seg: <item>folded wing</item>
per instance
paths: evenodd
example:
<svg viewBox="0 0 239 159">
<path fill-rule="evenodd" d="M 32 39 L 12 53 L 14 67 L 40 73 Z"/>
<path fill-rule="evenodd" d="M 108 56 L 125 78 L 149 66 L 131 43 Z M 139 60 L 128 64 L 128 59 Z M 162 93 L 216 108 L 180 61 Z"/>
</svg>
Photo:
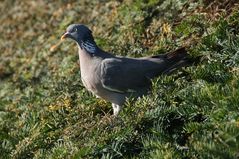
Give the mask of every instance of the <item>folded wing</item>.
<svg viewBox="0 0 239 159">
<path fill-rule="evenodd" d="M 147 59 L 143 59 L 123 58 L 110 58 L 103 60 L 101 66 L 101 80 L 103 87 L 112 91 L 123 93 L 130 92 L 138 91 L 149 87 L 151 83 L 150 79 L 151 79 L 157 75 L 158 75 L 160 71 L 159 67 L 164 63 L 162 60 L 155 62 L 151 61 Z"/>
</svg>

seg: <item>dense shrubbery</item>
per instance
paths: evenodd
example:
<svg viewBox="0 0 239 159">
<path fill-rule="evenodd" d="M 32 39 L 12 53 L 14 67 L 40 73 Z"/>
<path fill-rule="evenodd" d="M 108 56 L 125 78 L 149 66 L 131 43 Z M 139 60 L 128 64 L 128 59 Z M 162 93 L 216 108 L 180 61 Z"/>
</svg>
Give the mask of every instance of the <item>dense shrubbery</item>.
<svg viewBox="0 0 239 159">
<path fill-rule="evenodd" d="M 239 8 L 235 1 L 199 1 L 170 0 L 158 1 L 154 0 L 144 1 L 91 1 L 85 0 L 79 1 L 58 1 L 54 2 L 40 1 L 23 1 L 5 0 L 0 3 L 1 22 L 0 57 L 0 148 L 1 158 L 134 158 L 235 158 L 239 156 L 239 33 Z M 111 110 L 110 103 L 97 99 L 85 90 L 81 83 L 78 62 L 77 49 L 72 42 L 59 43 L 59 38 L 70 23 L 83 23 L 91 27 L 98 45 L 104 49 L 118 55 L 124 55 L 135 57 L 158 54 L 175 49 L 185 45 L 192 56 L 203 56 L 202 60 L 196 65 L 179 70 L 171 76 L 162 76 L 154 80 L 152 93 L 135 102 L 130 99 L 117 121 L 112 122 L 110 118 Z"/>
</svg>

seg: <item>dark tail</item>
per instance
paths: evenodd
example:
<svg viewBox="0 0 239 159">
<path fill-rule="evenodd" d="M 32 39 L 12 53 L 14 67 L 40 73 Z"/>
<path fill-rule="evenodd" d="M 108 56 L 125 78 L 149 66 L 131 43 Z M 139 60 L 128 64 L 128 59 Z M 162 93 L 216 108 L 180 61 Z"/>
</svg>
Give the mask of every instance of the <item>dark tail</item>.
<svg viewBox="0 0 239 159">
<path fill-rule="evenodd" d="M 168 60 L 169 66 L 163 73 L 164 74 L 170 74 L 176 70 L 182 67 L 186 67 L 191 65 L 200 60 L 199 57 L 194 58 L 189 55 L 184 47 L 180 48 L 175 51 L 167 53 L 163 55 L 166 60 L 167 62 Z"/>
</svg>

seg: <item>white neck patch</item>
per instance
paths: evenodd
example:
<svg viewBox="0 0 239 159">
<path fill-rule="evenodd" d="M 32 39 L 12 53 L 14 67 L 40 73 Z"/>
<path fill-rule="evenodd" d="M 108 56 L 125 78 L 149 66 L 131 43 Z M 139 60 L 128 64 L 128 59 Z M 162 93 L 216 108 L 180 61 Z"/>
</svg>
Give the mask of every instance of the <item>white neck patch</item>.
<svg viewBox="0 0 239 159">
<path fill-rule="evenodd" d="M 92 54 L 96 52 L 96 45 L 88 41 L 84 42 L 82 42 L 82 46 L 87 52 L 92 53 Z"/>
</svg>

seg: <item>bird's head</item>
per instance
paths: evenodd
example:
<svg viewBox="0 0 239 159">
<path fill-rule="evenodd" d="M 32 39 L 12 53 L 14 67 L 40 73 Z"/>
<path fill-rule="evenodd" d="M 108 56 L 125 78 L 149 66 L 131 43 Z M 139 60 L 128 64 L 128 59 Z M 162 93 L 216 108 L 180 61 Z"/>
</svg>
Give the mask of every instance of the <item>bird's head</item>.
<svg viewBox="0 0 239 159">
<path fill-rule="evenodd" d="M 65 33 L 63 34 L 61 38 L 62 40 L 68 38 L 69 38 L 75 41 L 79 44 L 83 41 L 92 40 L 93 40 L 92 33 L 90 29 L 84 25 L 80 24 L 72 24 L 68 26 Z"/>
<path fill-rule="evenodd" d="M 80 24 L 70 24 L 72 25 L 68 26 L 66 32 L 62 35 L 61 39 L 69 38 L 77 42 L 78 46 L 82 49 L 86 50 L 89 53 L 93 54 L 93 55 L 97 53 L 98 48 L 96 44 L 92 35 L 92 33 L 90 29 L 84 25 Z"/>
</svg>

